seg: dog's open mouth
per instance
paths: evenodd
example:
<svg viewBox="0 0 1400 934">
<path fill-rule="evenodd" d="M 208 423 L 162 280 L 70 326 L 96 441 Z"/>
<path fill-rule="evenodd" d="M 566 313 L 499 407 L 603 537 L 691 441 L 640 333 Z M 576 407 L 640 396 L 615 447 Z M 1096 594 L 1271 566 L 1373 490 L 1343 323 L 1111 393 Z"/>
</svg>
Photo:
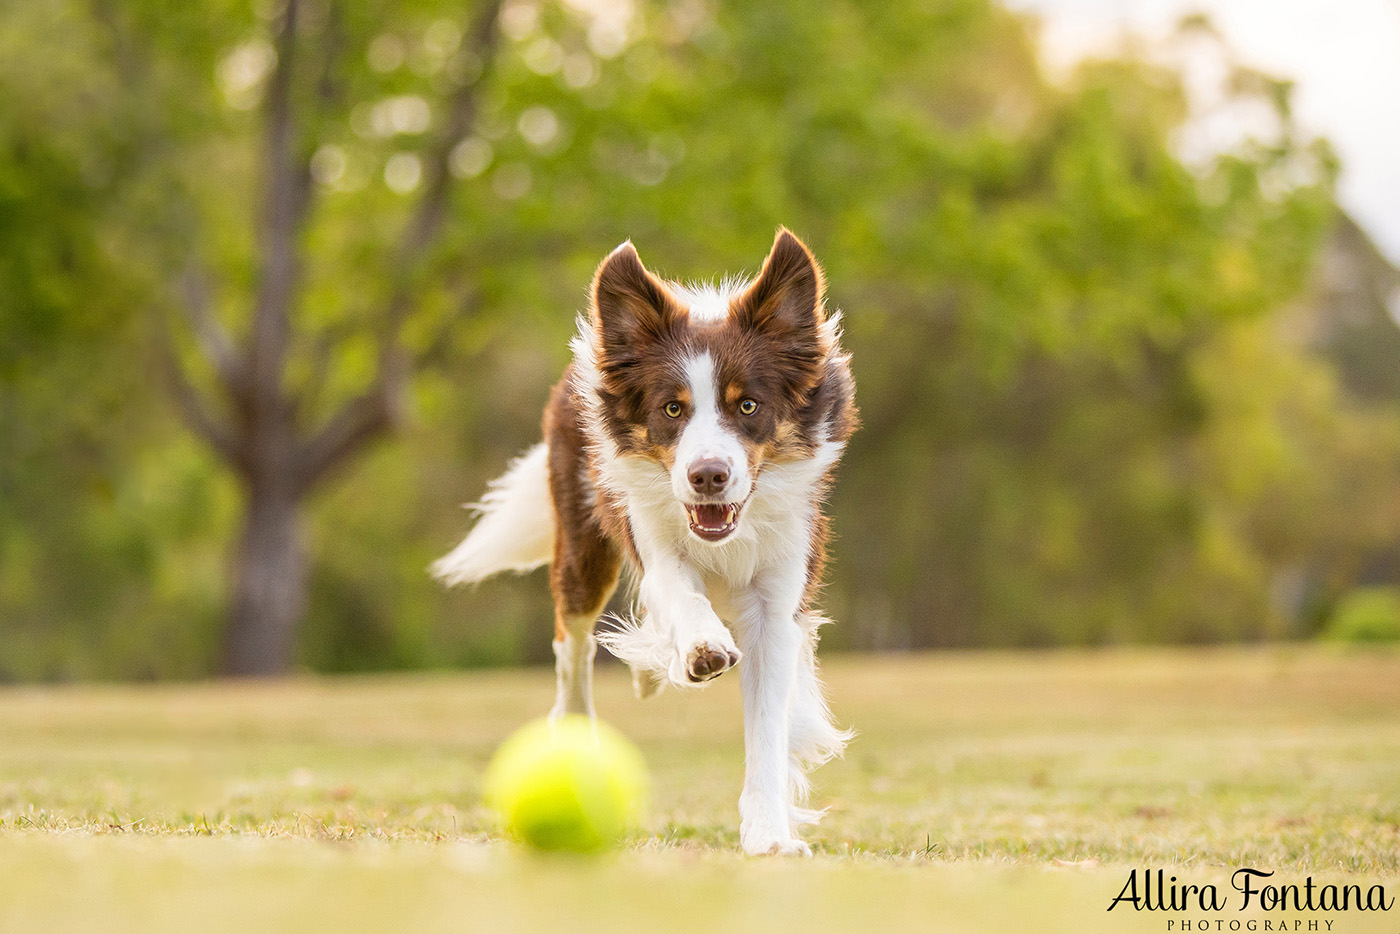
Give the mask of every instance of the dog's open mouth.
<svg viewBox="0 0 1400 934">
<path fill-rule="evenodd" d="M 686 505 L 690 528 L 699 537 L 710 542 L 720 542 L 733 533 L 737 527 L 742 503 L 730 503 L 728 504 L 708 504 Z"/>
</svg>

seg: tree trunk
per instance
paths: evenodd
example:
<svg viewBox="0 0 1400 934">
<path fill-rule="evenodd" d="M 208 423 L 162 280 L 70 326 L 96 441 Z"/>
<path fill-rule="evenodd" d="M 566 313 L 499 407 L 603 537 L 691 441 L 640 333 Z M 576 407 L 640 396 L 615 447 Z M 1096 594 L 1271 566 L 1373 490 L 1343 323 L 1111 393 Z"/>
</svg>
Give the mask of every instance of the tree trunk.
<svg viewBox="0 0 1400 934">
<path fill-rule="evenodd" d="M 301 530 L 300 499 L 288 483 L 252 482 L 247 489 L 244 526 L 238 550 L 232 601 L 224 645 L 223 670 L 226 675 L 264 677 L 283 674 L 291 661 L 297 629 L 307 605 L 308 570 Z"/>
</svg>

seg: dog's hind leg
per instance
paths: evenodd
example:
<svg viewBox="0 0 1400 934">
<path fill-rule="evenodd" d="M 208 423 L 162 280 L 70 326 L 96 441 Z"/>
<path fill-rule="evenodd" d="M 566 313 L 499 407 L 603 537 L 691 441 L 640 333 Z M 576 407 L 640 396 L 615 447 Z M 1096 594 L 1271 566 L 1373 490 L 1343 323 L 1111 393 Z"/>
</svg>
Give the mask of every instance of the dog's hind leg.
<svg viewBox="0 0 1400 934">
<path fill-rule="evenodd" d="M 550 496 L 555 516 L 555 537 L 550 579 L 555 606 L 554 653 L 556 657 L 557 691 L 551 717 L 572 713 L 593 715 L 592 672 L 596 651 L 595 624 L 616 587 L 621 567 L 621 551 L 607 536 L 595 513 L 595 492 L 586 475 L 586 452 L 566 389 L 567 380 L 556 389 L 546 414 L 545 428 L 548 450 Z"/>
<path fill-rule="evenodd" d="M 568 713 L 594 714 L 592 698 L 592 671 L 596 648 L 594 627 L 616 586 L 620 569 L 620 556 L 611 542 L 600 536 L 566 541 L 567 535 L 561 530 L 551 571 L 551 582 L 555 603 L 555 633 L 553 647 L 556 660 L 557 692 L 551 716 L 558 717 Z"/>
</svg>

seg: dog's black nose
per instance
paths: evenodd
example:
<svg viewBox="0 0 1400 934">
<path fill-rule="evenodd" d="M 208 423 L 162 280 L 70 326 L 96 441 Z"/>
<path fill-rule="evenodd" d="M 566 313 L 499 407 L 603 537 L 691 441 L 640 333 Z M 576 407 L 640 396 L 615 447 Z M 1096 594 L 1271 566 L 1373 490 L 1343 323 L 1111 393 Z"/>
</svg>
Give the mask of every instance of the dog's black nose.
<svg viewBox="0 0 1400 934">
<path fill-rule="evenodd" d="M 691 465 L 688 476 L 693 489 L 699 494 L 710 495 L 718 493 L 723 490 L 730 476 L 728 464 L 718 459 L 707 459 Z"/>
</svg>

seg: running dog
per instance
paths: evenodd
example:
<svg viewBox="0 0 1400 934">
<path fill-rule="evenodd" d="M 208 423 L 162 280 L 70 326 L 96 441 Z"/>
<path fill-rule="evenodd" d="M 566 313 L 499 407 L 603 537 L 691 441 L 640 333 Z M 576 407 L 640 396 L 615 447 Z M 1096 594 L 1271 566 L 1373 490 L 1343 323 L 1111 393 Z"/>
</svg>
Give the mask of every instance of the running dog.
<svg viewBox="0 0 1400 934">
<path fill-rule="evenodd" d="M 857 422 L 849 357 L 840 347 L 839 313 L 825 310 L 823 273 L 804 243 L 782 228 L 756 279 L 696 287 L 663 280 L 648 272 L 629 241 L 604 258 L 593 279 L 589 311 L 579 319 L 572 360 L 544 410 L 544 440 L 517 459 L 477 505 L 479 520 L 464 541 L 432 569 L 447 584 L 474 582 L 504 570 L 523 571 L 548 563 L 555 606 L 556 700 L 551 714 L 592 713 L 592 667 L 598 641 L 630 665 L 639 697 L 666 685 L 700 685 L 739 665 L 745 718 L 745 780 L 739 801 L 741 846 L 749 854 L 810 854 L 797 829 L 821 816 L 805 807 L 808 770 L 841 752 L 850 734 L 835 727 L 818 678 L 815 655 L 820 618 L 815 609 L 829 527 L 821 509 L 835 466 Z M 626 563 L 635 576 L 640 616 L 596 637 L 593 632 Z"/>
</svg>

